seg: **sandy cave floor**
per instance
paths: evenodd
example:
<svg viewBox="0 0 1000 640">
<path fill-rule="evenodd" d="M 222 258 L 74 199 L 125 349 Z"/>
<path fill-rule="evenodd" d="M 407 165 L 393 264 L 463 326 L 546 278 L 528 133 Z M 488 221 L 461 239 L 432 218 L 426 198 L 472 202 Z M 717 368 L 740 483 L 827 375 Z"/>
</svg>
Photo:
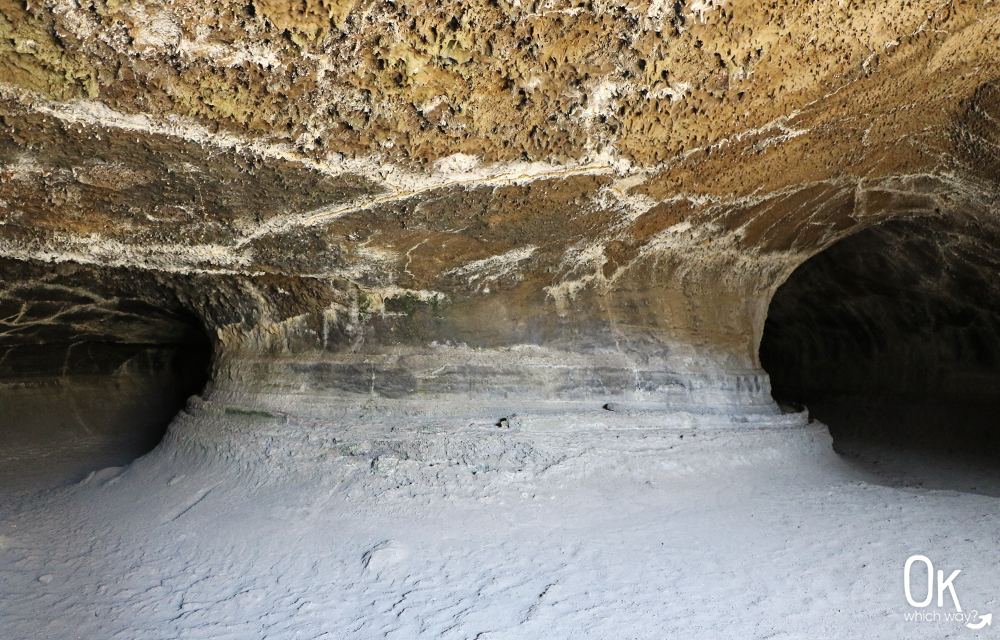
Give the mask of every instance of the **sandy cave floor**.
<svg viewBox="0 0 1000 640">
<path fill-rule="evenodd" d="M 1000 482 L 966 465 L 937 466 L 928 458 L 868 458 L 835 456 L 823 425 L 782 432 L 765 430 L 720 434 L 666 431 L 578 436 L 558 454 L 560 436 L 502 437 L 488 450 L 465 446 L 477 434 L 432 434 L 419 437 L 448 441 L 448 455 L 404 456 L 375 437 L 350 441 L 335 427 L 306 430 L 268 418 L 181 414 L 160 448 L 127 467 L 109 467 L 79 482 L 36 491 L 72 474 L 68 462 L 47 476 L 13 482 L 15 468 L 38 467 L 40 461 L 6 459 L 0 537 L 0 636 L 6 639 L 350 638 L 547 638 L 908 638 L 993 637 L 994 629 L 970 630 L 961 621 L 905 621 L 915 610 L 904 599 L 902 573 L 907 556 L 923 553 L 947 573 L 962 569 L 954 584 L 964 613 L 1000 613 L 998 557 L 1000 498 Z M 947 593 L 944 607 L 918 611 L 954 613 Z M 923 598 L 922 580 L 914 579 L 916 597 Z"/>
</svg>

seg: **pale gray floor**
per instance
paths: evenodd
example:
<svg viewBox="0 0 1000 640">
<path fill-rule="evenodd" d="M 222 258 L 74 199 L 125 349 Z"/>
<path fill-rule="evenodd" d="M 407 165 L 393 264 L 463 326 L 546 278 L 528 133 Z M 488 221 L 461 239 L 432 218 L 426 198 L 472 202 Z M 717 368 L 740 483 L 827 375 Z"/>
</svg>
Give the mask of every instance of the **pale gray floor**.
<svg viewBox="0 0 1000 640">
<path fill-rule="evenodd" d="M 0 611 L 6 640 L 42 638 L 360 638 L 651 638 L 894 638 L 992 637 L 990 627 L 974 632 L 958 621 L 908 622 L 902 583 L 903 564 L 912 553 L 929 556 L 940 570 L 963 569 L 955 584 L 964 613 L 1000 612 L 1000 574 L 996 552 L 1000 538 L 1000 498 L 907 485 L 907 478 L 871 475 L 868 469 L 833 456 L 827 440 L 786 435 L 787 441 L 747 433 L 738 449 L 720 439 L 696 449 L 673 448 L 674 434 L 642 434 L 623 459 L 605 443 L 579 447 L 563 459 L 483 471 L 465 463 L 348 455 L 289 458 L 280 436 L 284 425 L 256 424 L 246 439 L 253 451 L 187 442 L 188 434 L 216 432 L 218 444 L 244 429 L 204 418 L 188 420 L 182 436 L 124 470 L 111 469 L 5 512 L 0 537 Z M 939 469 L 925 472 L 956 487 L 968 482 L 957 468 Z M 951 606 L 923 611 L 953 613 Z"/>
</svg>

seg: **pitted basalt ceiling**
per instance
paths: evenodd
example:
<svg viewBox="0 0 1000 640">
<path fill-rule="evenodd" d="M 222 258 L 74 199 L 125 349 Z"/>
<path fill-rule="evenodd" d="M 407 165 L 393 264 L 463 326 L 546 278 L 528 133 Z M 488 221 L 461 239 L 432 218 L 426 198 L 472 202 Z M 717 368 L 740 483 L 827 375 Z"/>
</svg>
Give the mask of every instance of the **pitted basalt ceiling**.
<svg viewBox="0 0 1000 640">
<path fill-rule="evenodd" d="M 444 271 L 499 252 L 464 224 L 429 228 L 397 211 L 471 190 L 499 200 L 488 223 L 502 245 L 526 245 L 535 232 L 510 214 L 529 203 L 545 204 L 552 220 L 566 220 L 566 210 L 602 210 L 571 236 L 603 244 L 600 272 L 612 271 L 658 235 L 686 220 L 717 222 L 741 248 L 772 250 L 820 247 L 862 220 L 911 206 L 905 194 L 855 200 L 885 179 L 903 175 L 963 173 L 977 143 L 955 144 L 955 122 L 982 128 L 963 115 L 963 103 L 995 76 L 999 22 L 991 3 L 623 3 L 535 3 L 311 2 L 41 3 L 4 2 L 0 27 L 4 163 L 0 196 L 4 201 L 5 252 L 56 258 L 58 253 L 103 260 L 129 253 L 158 267 L 293 272 L 340 271 L 380 256 L 399 267 L 422 262 L 409 248 L 445 233 L 487 243 L 477 250 L 448 247 L 421 271 Z M 338 218 L 346 228 L 368 216 L 402 218 L 359 241 L 325 222 Z M 300 260 L 276 258 L 266 238 L 289 236 Z M 451 211 L 456 218 L 476 217 L 477 204 Z"/>
</svg>

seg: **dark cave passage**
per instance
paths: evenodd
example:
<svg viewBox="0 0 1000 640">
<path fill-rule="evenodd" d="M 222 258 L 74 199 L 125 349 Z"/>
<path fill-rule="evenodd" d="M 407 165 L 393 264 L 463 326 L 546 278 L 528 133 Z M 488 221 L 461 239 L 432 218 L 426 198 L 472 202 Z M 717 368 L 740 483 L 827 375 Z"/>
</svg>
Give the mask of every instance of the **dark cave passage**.
<svg viewBox="0 0 1000 640">
<path fill-rule="evenodd" d="M 807 405 L 812 416 L 829 425 L 837 450 L 843 453 L 873 446 L 893 450 L 1000 459 L 1000 237 L 985 225 L 958 217 L 893 221 L 857 233 L 808 260 L 778 289 L 772 301 L 760 349 L 761 363 L 771 376 L 775 399 Z"/>
<path fill-rule="evenodd" d="M 39 265 L 4 260 L 0 277 L 0 457 L 4 461 L 0 484 L 40 487 L 77 479 L 98 468 L 124 465 L 154 448 L 188 397 L 202 391 L 208 379 L 212 345 L 199 320 L 142 274 L 125 271 L 101 272 L 74 265 L 62 265 L 39 277 Z"/>
</svg>

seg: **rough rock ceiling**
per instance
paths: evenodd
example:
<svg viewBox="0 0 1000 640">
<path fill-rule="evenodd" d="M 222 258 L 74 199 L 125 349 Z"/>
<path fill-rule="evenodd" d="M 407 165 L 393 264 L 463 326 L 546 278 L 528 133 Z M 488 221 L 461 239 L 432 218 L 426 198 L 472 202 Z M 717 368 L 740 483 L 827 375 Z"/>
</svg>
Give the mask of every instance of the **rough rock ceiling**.
<svg viewBox="0 0 1000 640">
<path fill-rule="evenodd" d="M 520 206 L 541 192 L 575 210 L 604 209 L 581 236 L 640 245 L 677 223 L 688 209 L 739 233 L 732 239 L 749 248 L 778 249 L 820 245 L 865 217 L 923 205 L 882 195 L 854 201 L 886 178 L 902 175 L 956 175 L 964 165 L 953 136 L 978 88 L 999 76 L 995 55 L 1000 23 L 993 3 L 696 2 L 692 3 L 309 2 L 45 3 L 3 2 L 0 29 L 4 164 L 2 176 L 6 253 L 62 251 L 106 259 L 130 246 L 159 266 L 264 271 L 312 271 L 325 265 L 272 264 L 265 238 L 293 234 L 305 250 L 332 249 L 333 256 L 385 252 L 386 260 L 401 262 L 406 243 L 445 234 L 480 240 L 441 267 L 497 253 L 474 229 L 430 228 L 419 217 L 357 242 L 348 233 L 323 234 L 332 220 L 393 216 L 411 200 L 423 202 L 477 190 Z M 535 235 L 514 220 L 490 224 L 516 245 Z M 473 204 L 451 211 L 457 219 L 478 214 Z M 605 265 L 620 263 L 629 251 L 618 247 Z M 841 204 L 817 215 L 816 199 Z M 798 214 L 781 231 L 773 227 L 788 213 Z M 562 197 L 550 195 L 563 182 Z"/>
<path fill-rule="evenodd" d="M 346 336 L 366 308 L 410 317 L 413 304 L 435 305 L 448 328 L 422 332 L 417 343 L 478 332 L 484 344 L 570 340 L 560 322 L 575 308 L 572 335 L 628 325 L 622 339 L 643 341 L 648 329 L 699 349 L 713 343 L 752 367 L 769 295 L 797 264 L 844 236 L 890 218 L 995 215 L 1000 135 L 1000 9 L 992 2 L 504 2 L 131 2 L 0 2 L 0 256 L 29 261 L 62 261 L 190 275 L 298 278 L 327 283 L 333 293 L 301 295 L 316 284 L 258 282 L 244 298 L 276 322 L 312 311 L 311 331 L 328 339 L 322 308 L 352 307 L 337 320 Z M 298 292 L 299 307 L 280 310 L 289 291 Z"/>
</svg>

